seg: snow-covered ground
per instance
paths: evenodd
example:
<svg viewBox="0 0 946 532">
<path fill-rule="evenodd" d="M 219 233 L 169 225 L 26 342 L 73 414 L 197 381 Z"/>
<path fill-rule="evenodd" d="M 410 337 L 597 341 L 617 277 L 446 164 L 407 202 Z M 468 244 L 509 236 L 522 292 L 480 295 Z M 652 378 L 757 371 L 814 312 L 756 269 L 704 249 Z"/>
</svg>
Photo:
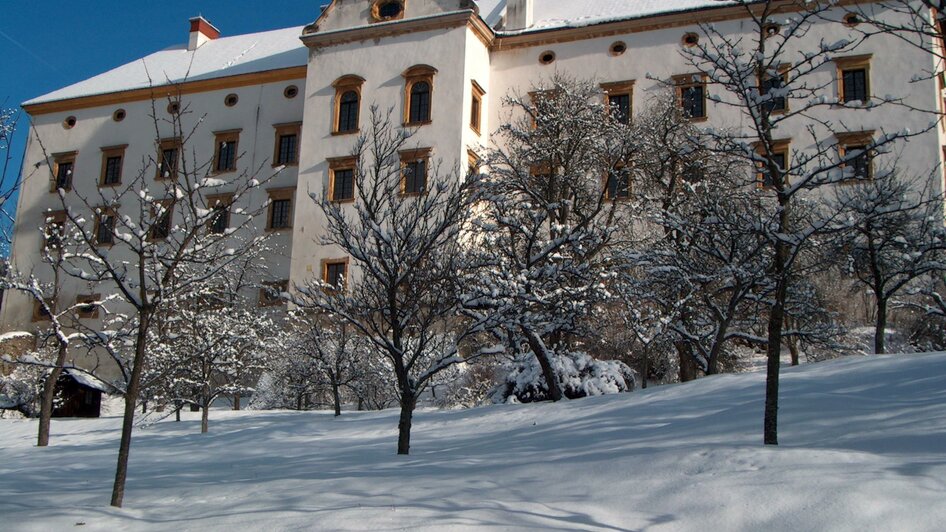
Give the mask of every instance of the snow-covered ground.
<svg viewBox="0 0 946 532">
<path fill-rule="evenodd" d="M 780 447 L 761 446 L 763 375 L 759 373 L 721 376 L 621 395 L 550 404 L 494 406 L 463 411 L 422 411 L 416 416 L 412 456 L 395 456 L 396 412 L 348 413 L 337 419 L 321 413 L 255 412 L 213 412 L 210 435 L 200 435 L 196 413 L 181 423 L 167 421 L 136 432 L 124 510 L 108 507 L 119 426 L 118 418 L 54 421 L 52 447 L 34 448 L 35 421 L 0 420 L 0 529 L 5 530 L 347 530 L 786 530 L 931 530 L 946 529 L 946 354 L 852 358 L 788 369 L 783 372 Z"/>
</svg>

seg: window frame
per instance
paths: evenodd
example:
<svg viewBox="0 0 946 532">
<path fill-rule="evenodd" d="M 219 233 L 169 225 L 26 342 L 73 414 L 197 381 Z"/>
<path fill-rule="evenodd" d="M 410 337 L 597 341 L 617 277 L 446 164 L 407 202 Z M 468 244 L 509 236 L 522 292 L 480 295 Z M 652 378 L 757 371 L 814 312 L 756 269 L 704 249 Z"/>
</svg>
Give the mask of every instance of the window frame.
<svg viewBox="0 0 946 532">
<path fill-rule="evenodd" d="M 700 72 L 672 76 L 673 84 L 675 88 L 676 96 L 679 109 L 684 112 L 686 111 L 684 104 L 684 91 L 689 88 L 702 87 L 702 105 L 703 114 L 699 116 L 686 115 L 686 119 L 692 122 L 702 122 L 708 120 L 707 91 L 707 74 Z M 701 81 L 694 81 L 698 76 Z"/>
<path fill-rule="evenodd" d="M 433 79 L 438 70 L 428 65 L 415 65 L 406 70 L 402 75 L 405 80 L 405 88 L 403 106 L 403 125 L 406 127 L 417 127 L 432 123 L 434 86 Z M 428 95 L 428 111 L 426 120 L 411 120 L 411 109 L 413 101 L 412 94 L 413 87 L 419 82 L 424 82 L 428 83 L 429 90 Z"/>
<path fill-rule="evenodd" d="M 148 231 L 148 240 L 152 242 L 164 241 L 168 239 L 171 233 L 173 226 L 173 211 L 175 203 L 174 199 L 166 199 L 153 202 L 151 206 L 151 212 L 153 219 Z M 164 214 L 158 219 L 157 206 L 160 206 L 165 209 Z"/>
<path fill-rule="evenodd" d="M 37 322 L 52 321 L 51 313 L 45 313 L 41 312 L 44 308 L 39 301 L 34 298 L 33 300 L 33 306 L 31 314 L 31 322 Z M 52 307 L 54 306 L 52 301 L 44 298 L 47 307 Z M 48 310 L 53 310 L 52 308 Z"/>
<path fill-rule="evenodd" d="M 423 194 L 427 191 L 429 182 L 430 164 L 429 164 L 432 148 L 416 148 L 418 149 L 405 150 L 399 151 L 401 172 L 399 191 L 401 196 L 418 196 Z M 407 191 L 407 171 L 409 164 L 422 162 L 424 166 L 424 177 L 423 186 L 419 191 Z"/>
<path fill-rule="evenodd" d="M 76 315 L 81 319 L 99 319 L 99 311 L 100 305 L 94 305 L 94 309 L 90 311 L 81 310 L 81 305 L 89 306 L 87 305 L 101 300 L 101 294 L 88 294 L 80 295 L 82 294 L 76 296 L 75 306 L 76 310 Z"/>
<path fill-rule="evenodd" d="M 470 127 L 477 135 L 481 135 L 482 120 L 483 114 L 483 98 L 487 92 L 474 80 L 471 80 L 470 122 L 469 123 Z"/>
<path fill-rule="evenodd" d="M 112 247 L 115 243 L 115 231 L 118 219 L 118 212 L 116 208 L 100 206 L 94 208 L 93 213 L 95 223 L 93 233 L 95 247 Z M 111 217 L 111 225 L 110 229 L 111 235 L 111 242 L 104 242 L 100 241 L 101 230 L 101 219 L 106 216 Z"/>
<path fill-rule="evenodd" d="M 626 121 L 620 123 L 628 125 L 632 124 L 633 107 L 633 90 L 636 80 L 625 80 L 622 81 L 602 83 L 600 86 L 604 94 L 606 108 L 608 113 L 612 113 L 611 98 L 619 96 L 627 96 L 628 100 L 628 109 Z"/>
<path fill-rule="evenodd" d="M 214 212 L 221 205 L 225 205 L 226 223 L 222 231 L 218 232 L 214 230 L 214 223 L 216 219 L 216 213 L 212 214 L 207 223 L 207 229 L 210 234 L 225 234 L 226 230 L 230 228 L 231 215 L 231 211 L 233 203 L 233 194 L 217 194 L 208 196 L 206 202 L 209 211 Z"/>
<path fill-rule="evenodd" d="M 406 8 L 406 0 L 375 0 L 372 4 L 370 13 L 371 15 L 371 23 L 387 22 L 404 19 Z M 382 16 L 380 13 L 380 8 L 384 5 L 391 4 L 396 3 L 400 5 L 400 11 L 396 15 L 388 17 Z"/>
<path fill-rule="evenodd" d="M 782 87 L 788 85 L 789 81 L 789 73 L 792 67 L 791 63 L 783 63 L 778 65 L 776 69 L 778 76 L 782 81 Z M 776 115 L 785 114 L 790 111 L 790 105 L 788 96 L 782 97 L 783 105 L 781 108 L 773 108 L 769 110 L 769 115 Z M 764 77 L 766 73 L 760 70 L 757 74 L 757 85 L 760 95 L 765 95 L 768 91 L 763 89 L 763 83 L 768 79 L 773 79 Z"/>
<path fill-rule="evenodd" d="M 53 226 L 58 226 L 60 229 L 59 233 L 60 243 L 57 247 L 51 249 L 59 249 L 62 245 L 62 240 L 65 236 L 65 229 L 68 217 L 65 210 L 50 211 L 44 212 L 43 228 L 43 232 L 40 244 L 40 251 L 43 252 L 48 248 L 50 229 Z"/>
<path fill-rule="evenodd" d="M 161 139 L 158 143 L 157 160 L 155 179 L 157 181 L 175 181 L 178 177 L 180 166 L 183 143 L 179 137 Z M 163 176 L 164 156 L 164 152 L 173 149 L 175 152 L 175 168 L 169 172 L 167 177 Z"/>
<path fill-rule="evenodd" d="M 214 132 L 215 144 L 212 174 L 216 175 L 233 172 L 237 172 L 240 155 L 239 150 L 239 139 L 242 129 L 235 129 L 231 130 L 219 131 Z M 225 142 L 233 145 L 233 154 L 232 165 L 220 170 L 220 165 L 221 145 Z"/>
<path fill-rule="evenodd" d="M 274 124 L 274 152 L 272 162 L 272 167 L 289 166 L 298 166 L 299 162 L 301 134 L 301 128 L 302 122 L 292 122 L 288 123 Z M 281 161 L 282 147 L 282 138 L 295 135 L 296 139 L 292 157 L 292 161 L 287 162 Z"/>
<path fill-rule="evenodd" d="M 467 152 L 468 165 L 467 170 L 467 176 L 475 174 L 479 174 L 482 163 L 481 159 L 473 149 L 468 149 Z"/>
<path fill-rule="evenodd" d="M 773 139 L 772 144 L 772 155 L 782 155 L 784 159 L 784 166 L 782 169 L 783 174 L 782 177 L 784 185 L 790 186 L 791 150 L 791 138 L 786 139 Z M 766 174 L 763 163 L 757 160 L 755 164 L 756 168 L 755 178 L 756 182 L 756 188 L 762 190 L 774 190 L 774 184 L 766 184 L 765 180 Z M 763 146 L 759 143 L 755 143 L 754 146 L 755 153 L 760 156 L 764 156 L 764 151 Z"/>
<path fill-rule="evenodd" d="M 68 187 L 61 187 L 65 191 L 70 191 L 73 189 L 78 151 L 65 152 L 55 153 L 51 155 L 53 162 L 53 171 L 51 177 L 50 192 L 56 193 L 60 187 L 56 186 L 59 184 L 59 174 L 61 165 L 67 164 L 71 165 L 71 172 L 68 177 Z"/>
<path fill-rule="evenodd" d="M 873 149 L 866 148 L 874 143 L 875 130 L 862 131 L 839 133 L 834 134 L 837 141 L 837 148 L 839 159 L 839 167 L 842 171 L 847 167 L 847 163 L 843 162 L 850 148 L 856 146 L 865 146 L 865 156 L 867 160 L 867 177 L 857 177 L 855 176 L 838 181 L 839 184 L 854 184 L 862 182 L 871 182 L 874 178 L 874 160 L 875 154 Z"/>
<path fill-rule="evenodd" d="M 358 134 L 360 130 L 360 124 L 361 114 L 360 109 L 362 101 L 362 89 L 365 79 L 359 76 L 352 74 L 348 74 L 337 79 L 332 85 L 335 89 L 334 110 L 331 131 L 331 135 L 341 135 Z M 351 91 L 355 92 L 358 98 L 357 103 L 355 125 L 354 129 L 344 130 L 341 129 L 341 107 L 343 95 Z"/>
<path fill-rule="evenodd" d="M 291 230 L 293 226 L 294 206 L 294 198 L 296 187 L 282 187 L 267 189 L 269 203 L 267 207 L 266 232 L 275 232 Z M 276 201 L 288 201 L 289 208 L 287 220 L 285 226 L 274 227 L 273 223 L 274 207 Z"/>
<path fill-rule="evenodd" d="M 122 183 L 122 176 L 125 156 L 125 151 L 128 145 L 125 144 L 121 145 L 109 146 L 100 148 L 102 157 L 100 175 L 98 185 L 100 188 L 113 187 L 119 187 Z M 117 180 L 113 182 L 107 182 L 109 167 L 109 160 L 119 158 L 117 173 Z"/>
<path fill-rule="evenodd" d="M 350 257 L 345 257 L 343 258 L 328 258 L 320 260 L 320 279 L 329 286 L 330 289 L 337 290 L 344 290 L 348 287 L 350 275 Z M 328 271 L 329 267 L 334 265 L 343 265 L 344 274 L 342 286 L 336 286 L 328 281 Z"/>
<path fill-rule="evenodd" d="M 837 95 L 838 105 L 844 106 L 859 101 L 864 105 L 868 104 L 872 98 L 872 89 L 870 64 L 872 59 L 872 54 L 864 54 L 860 55 L 833 58 L 836 68 L 836 75 L 838 91 Z M 844 71 L 861 70 L 862 68 L 865 73 L 865 99 L 846 101 L 845 96 Z"/>
<path fill-rule="evenodd" d="M 328 158 L 329 172 L 328 195 L 329 201 L 336 203 L 345 203 L 354 202 L 357 193 L 356 188 L 357 162 L 357 158 L 353 156 L 348 157 Z M 336 173 L 343 170 L 351 170 L 352 174 L 352 196 L 349 198 L 343 198 L 335 199 L 335 189 Z"/>
<path fill-rule="evenodd" d="M 627 201 L 631 199 L 632 195 L 631 169 L 622 164 L 614 166 L 607 171 L 604 177 L 604 199 L 608 201 Z M 615 185 L 616 194 L 612 197 L 610 192 L 612 179 L 616 172 L 622 172 L 626 177 L 626 184 L 623 195 L 619 193 L 621 191 Z"/>
</svg>

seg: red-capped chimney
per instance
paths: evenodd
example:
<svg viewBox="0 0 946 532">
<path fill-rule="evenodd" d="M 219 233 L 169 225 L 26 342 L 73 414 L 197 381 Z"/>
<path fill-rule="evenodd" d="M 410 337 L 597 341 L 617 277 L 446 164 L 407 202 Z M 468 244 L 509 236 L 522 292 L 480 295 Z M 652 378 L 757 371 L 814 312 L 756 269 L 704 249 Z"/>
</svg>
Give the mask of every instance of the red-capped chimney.
<svg viewBox="0 0 946 532">
<path fill-rule="evenodd" d="M 188 50 L 192 51 L 196 49 L 207 41 L 217 39 L 220 34 L 219 30 L 215 27 L 207 20 L 203 16 L 198 16 L 193 18 L 189 19 L 190 25 L 190 33 L 189 37 Z"/>
</svg>

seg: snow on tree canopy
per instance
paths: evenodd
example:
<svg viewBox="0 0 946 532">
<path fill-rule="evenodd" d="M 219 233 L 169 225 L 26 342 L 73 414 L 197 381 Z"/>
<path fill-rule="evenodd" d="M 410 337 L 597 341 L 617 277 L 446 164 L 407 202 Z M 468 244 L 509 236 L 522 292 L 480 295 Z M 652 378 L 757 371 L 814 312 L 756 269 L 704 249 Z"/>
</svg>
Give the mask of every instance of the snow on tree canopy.
<svg viewBox="0 0 946 532">
<path fill-rule="evenodd" d="M 552 359 L 564 395 L 571 399 L 632 391 L 636 388 L 637 378 L 635 371 L 621 361 L 597 360 L 583 352 L 572 353 L 555 355 Z M 513 363 L 504 381 L 491 393 L 491 399 L 495 402 L 519 402 L 524 403 L 548 400 L 548 388 L 544 380 L 542 370 L 535 356 L 531 353 L 526 353 Z"/>
</svg>

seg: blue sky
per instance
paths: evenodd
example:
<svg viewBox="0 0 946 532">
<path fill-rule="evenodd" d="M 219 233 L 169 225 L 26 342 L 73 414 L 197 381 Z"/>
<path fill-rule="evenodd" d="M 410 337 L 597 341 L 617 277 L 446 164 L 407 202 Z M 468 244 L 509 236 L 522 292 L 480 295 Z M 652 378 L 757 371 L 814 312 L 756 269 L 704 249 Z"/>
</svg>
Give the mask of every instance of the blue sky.
<svg viewBox="0 0 946 532">
<path fill-rule="evenodd" d="M 226 36 L 307 24 L 317 17 L 321 5 L 330 1 L 274 0 L 164 0 L 160 2 L 146 2 L 111 0 L 0 0 L 0 107 L 17 107 L 24 101 L 93 76 L 161 49 L 188 41 L 188 18 L 201 14 L 217 27 Z M 22 113 L 12 153 L 18 170 L 28 128 L 28 116 Z"/>
</svg>

